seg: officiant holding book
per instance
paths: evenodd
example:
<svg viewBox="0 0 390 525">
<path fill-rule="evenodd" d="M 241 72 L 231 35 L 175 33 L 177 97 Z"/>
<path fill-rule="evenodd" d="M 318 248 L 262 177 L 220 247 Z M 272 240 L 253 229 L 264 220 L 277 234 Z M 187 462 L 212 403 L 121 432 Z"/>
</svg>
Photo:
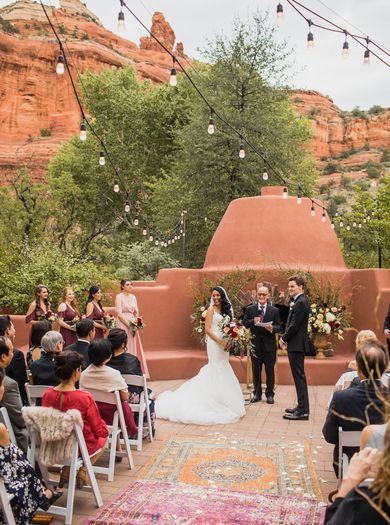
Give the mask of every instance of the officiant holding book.
<svg viewBox="0 0 390 525">
<path fill-rule="evenodd" d="M 255 403 L 261 401 L 262 395 L 262 383 L 261 379 L 263 364 L 265 368 L 266 380 L 266 387 L 265 394 L 267 404 L 274 404 L 274 395 L 275 379 L 274 368 L 276 360 L 277 347 L 276 334 L 282 332 L 282 324 L 280 319 L 279 312 L 277 308 L 268 304 L 270 293 L 269 289 L 265 286 L 260 286 L 257 291 L 257 302 L 246 309 L 243 324 L 250 329 L 253 336 L 254 350 L 252 357 L 253 385 L 253 396 L 250 402 Z"/>
</svg>

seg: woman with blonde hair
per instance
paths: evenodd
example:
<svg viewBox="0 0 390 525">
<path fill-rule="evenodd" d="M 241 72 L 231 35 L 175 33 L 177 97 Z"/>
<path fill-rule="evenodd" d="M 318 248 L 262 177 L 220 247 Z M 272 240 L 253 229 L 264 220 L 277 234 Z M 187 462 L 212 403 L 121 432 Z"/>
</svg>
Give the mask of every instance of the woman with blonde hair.
<svg viewBox="0 0 390 525">
<path fill-rule="evenodd" d="M 62 294 L 61 301 L 58 307 L 58 322 L 60 326 L 60 332 L 64 341 L 64 347 L 71 345 L 77 341 L 76 328 L 76 323 L 80 318 L 80 314 L 76 303 L 74 290 L 70 287 L 65 287 Z"/>
</svg>

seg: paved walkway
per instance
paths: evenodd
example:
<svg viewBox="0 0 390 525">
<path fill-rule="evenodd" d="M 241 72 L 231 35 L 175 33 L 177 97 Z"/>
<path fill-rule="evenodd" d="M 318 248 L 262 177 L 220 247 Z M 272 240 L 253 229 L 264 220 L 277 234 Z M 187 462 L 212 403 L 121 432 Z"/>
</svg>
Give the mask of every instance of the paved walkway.
<svg viewBox="0 0 390 525">
<path fill-rule="evenodd" d="M 138 476 L 140 470 L 167 438 L 174 436 L 206 436 L 211 432 L 221 432 L 227 437 L 254 439 L 269 439 L 289 442 L 293 439 L 299 441 L 307 440 L 311 443 L 313 456 L 317 473 L 325 501 L 329 492 L 335 488 L 335 477 L 331 463 L 333 446 L 327 444 L 322 437 L 321 430 L 327 410 L 328 399 L 332 392 L 333 386 L 319 386 L 309 387 L 309 394 L 311 405 L 311 415 L 309 421 L 292 422 L 281 419 L 285 408 L 294 405 L 295 395 L 295 389 L 291 386 L 279 386 L 276 391 L 275 404 L 269 405 L 263 402 L 247 406 L 247 415 L 236 424 L 209 426 L 186 425 L 158 420 L 156 437 L 153 443 L 144 442 L 143 450 L 139 452 L 132 449 L 135 464 L 135 468 L 131 471 L 126 468 L 124 463 L 116 464 L 115 480 L 111 483 L 105 480 L 99 475 L 98 480 L 104 503 L 110 501 L 123 488 Z M 75 510 L 73 524 L 77 525 L 83 523 L 87 518 L 95 513 L 93 497 L 90 493 L 76 491 Z M 149 383 L 151 387 L 156 394 L 168 389 L 177 388 L 183 381 L 162 381 Z M 52 523 L 56 525 L 64 522 L 60 519 L 55 519 Z"/>
</svg>

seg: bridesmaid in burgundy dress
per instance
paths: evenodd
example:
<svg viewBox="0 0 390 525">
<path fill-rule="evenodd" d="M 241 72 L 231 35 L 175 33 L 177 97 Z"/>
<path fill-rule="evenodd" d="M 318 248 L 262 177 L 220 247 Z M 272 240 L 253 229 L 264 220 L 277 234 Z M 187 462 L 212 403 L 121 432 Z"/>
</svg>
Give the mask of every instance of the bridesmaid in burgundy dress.
<svg viewBox="0 0 390 525">
<path fill-rule="evenodd" d="M 28 310 L 25 317 L 25 323 L 31 325 L 31 326 L 40 320 L 42 320 L 44 315 L 51 310 L 50 309 L 49 292 L 47 286 L 40 284 L 35 288 L 35 300 L 30 303 Z M 31 345 L 31 329 L 30 331 L 30 337 L 29 335 L 30 347 Z"/>
<path fill-rule="evenodd" d="M 80 314 L 77 308 L 75 300 L 75 294 L 72 288 L 65 286 L 58 309 L 58 322 L 60 326 L 60 332 L 64 340 L 64 348 L 76 342 L 77 340 L 75 322 L 80 318 Z"/>
<path fill-rule="evenodd" d="M 109 332 L 104 324 L 103 319 L 105 313 L 103 307 L 101 303 L 102 293 L 100 287 L 96 285 L 90 287 L 89 294 L 86 309 L 86 317 L 94 321 L 95 331 L 95 339 L 99 339 L 104 338 L 106 332 Z"/>
</svg>

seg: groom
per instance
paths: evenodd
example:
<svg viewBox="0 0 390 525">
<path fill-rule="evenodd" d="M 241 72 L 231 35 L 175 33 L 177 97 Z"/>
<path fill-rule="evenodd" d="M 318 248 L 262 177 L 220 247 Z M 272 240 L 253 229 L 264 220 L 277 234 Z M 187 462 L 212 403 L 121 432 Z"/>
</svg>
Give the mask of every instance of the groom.
<svg viewBox="0 0 390 525">
<path fill-rule="evenodd" d="M 253 336 L 254 348 L 255 355 L 252 356 L 252 363 L 254 394 L 250 403 L 255 403 L 261 401 L 262 393 L 261 374 L 264 363 L 266 376 L 266 402 L 269 404 L 274 404 L 274 389 L 275 383 L 274 368 L 276 360 L 277 345 L 275 334 L 281 331 L 281 322 L 278 309 L 268 303 L 270 295 L 268 287 L 262 285 L 257 292 L 257 302 L 246 309 L 243 321 L 244 326 L 250 329 Z"/>
</svg>

